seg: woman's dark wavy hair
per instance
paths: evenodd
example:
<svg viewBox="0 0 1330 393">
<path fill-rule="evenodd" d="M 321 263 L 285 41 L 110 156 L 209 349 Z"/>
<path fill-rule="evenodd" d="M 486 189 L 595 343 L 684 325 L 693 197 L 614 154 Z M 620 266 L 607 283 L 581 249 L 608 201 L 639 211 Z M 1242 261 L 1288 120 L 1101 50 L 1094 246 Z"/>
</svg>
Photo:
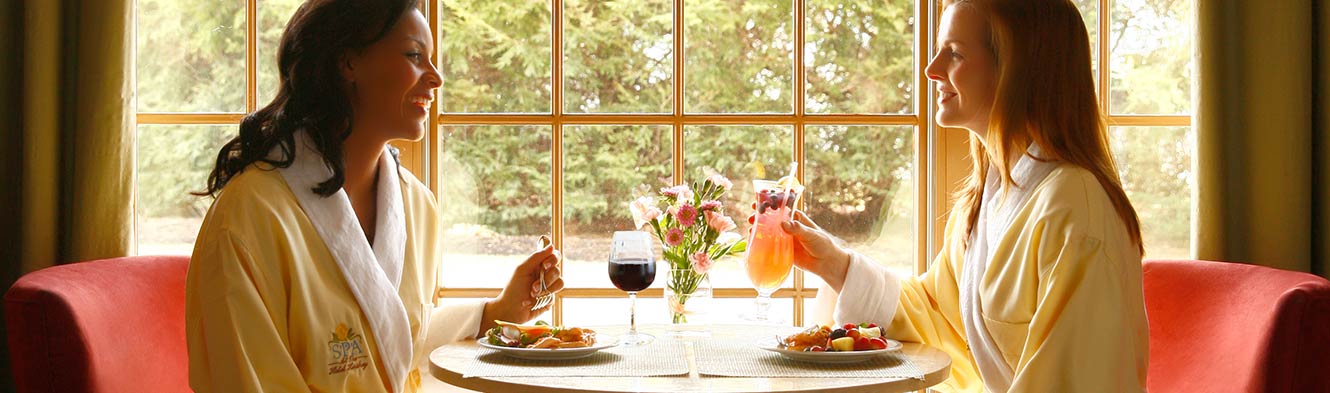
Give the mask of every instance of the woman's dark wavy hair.
<svg viewBox="0 0 1330 393">
<path fill-rule="evenodd" d="M 342 77 L 339 63 L 346 53 L 362 50 L 386 35 L 403 16 L 416 8 L 418 0 L 310 0 L 301 5 L 289 22 L 282 36 L 277 54 L 280 77 L 278 92 L 271 103 L 245 117 L 239 125 L 239 135 L 225 144 L 218 153 L 215 167 L 208 177 L 206 190 L 195 194 L 201 196 L 216 196 L 231 179 L 253 163 L 262 162 L 279 168 L 291 166 L 295 153 L 294 136 L 297 130 L 305 130 L 323 161 L 333 172 L 333 176 L 312 189 L 320 196 L 329 196 L 341 188 L 345 180 L 342 143 L 351 134 L 352 106 L 350 94 Z M 277 157 L 268 157 L 274 147 L 280 147 L 282 154 Z"/>
</svg>

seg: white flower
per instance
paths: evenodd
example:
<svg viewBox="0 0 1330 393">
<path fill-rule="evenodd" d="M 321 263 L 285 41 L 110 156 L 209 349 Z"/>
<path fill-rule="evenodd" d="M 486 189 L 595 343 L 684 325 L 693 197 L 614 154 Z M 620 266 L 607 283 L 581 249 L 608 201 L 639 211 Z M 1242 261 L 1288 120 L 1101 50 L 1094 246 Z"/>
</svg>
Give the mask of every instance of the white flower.
<svg viewBox="0 0 1330 393">
<path fill-rule="evenodd" d="M 635 200 L 630 203 L 630 208 L 636 228 L 639 229 L 644 225 L 657 218 L 662 214 L 661 210 L 655 206 L 655 202 L 653 198 L 644 196 Z"/>
<path fill-rule="evenodd" d="M 712 183 L 722 187 L 726 191 L 730 191 L 733 185 L 733 183 L 727 178 L 719 174 L 715 174 L 708 177 L 708 181 Z"/>
</svg>

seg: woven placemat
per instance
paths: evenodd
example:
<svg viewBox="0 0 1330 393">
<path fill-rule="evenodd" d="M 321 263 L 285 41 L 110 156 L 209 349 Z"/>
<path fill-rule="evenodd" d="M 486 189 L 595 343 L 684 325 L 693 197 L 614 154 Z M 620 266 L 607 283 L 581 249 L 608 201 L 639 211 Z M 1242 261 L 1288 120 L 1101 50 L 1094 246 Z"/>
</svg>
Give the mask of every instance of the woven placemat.
<svg viewBox="0 0 1330 393">
<path fill-rule="evenodd" d="M 793 360 L 776 353 L 760 349 L 757 342 L 750 340 L 723 340 L 711 339 L 697 341 L 696 346 L 696 361 L 699 374 L 713 376 L 738 377 L 753 377 L 870 378 L 903 378 L 924 379 L 924 371 L 906 357 L 889 354 L 861 362 L 842 364 L 812 363 Z"/>
<path fill-rule="evenodd" d="M 590 376 L 611 377 L 636 377 L 686 375 L 689 371 L 682 343 L 676 340 L 658 339 L 649 345 L 640 347 L 614 347 L 599 351 L 589 357 L 571 360 L 556 360 L 544 361 L 519 359 L 507 356 L 496 350 L 481 347 L 475 351 L 475 356 L 467 366 L 463 377 L 556 377 Z"/>
</svg>

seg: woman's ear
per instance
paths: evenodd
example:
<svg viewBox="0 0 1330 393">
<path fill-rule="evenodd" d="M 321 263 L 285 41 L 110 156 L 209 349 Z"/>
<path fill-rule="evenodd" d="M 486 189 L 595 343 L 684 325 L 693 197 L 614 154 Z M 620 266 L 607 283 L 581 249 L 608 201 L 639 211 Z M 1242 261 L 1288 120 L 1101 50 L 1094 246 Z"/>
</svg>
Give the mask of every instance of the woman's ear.
<svg viewBox="0 0 1330 393">
<path fill-rule="evenodd" d="M 358 58 L 354 53 L 347 52 L 338 57 L 338 63 L 339 71 L 344 81 L 351 83 L 355 83 L 355 71 Z"/>
</svg>

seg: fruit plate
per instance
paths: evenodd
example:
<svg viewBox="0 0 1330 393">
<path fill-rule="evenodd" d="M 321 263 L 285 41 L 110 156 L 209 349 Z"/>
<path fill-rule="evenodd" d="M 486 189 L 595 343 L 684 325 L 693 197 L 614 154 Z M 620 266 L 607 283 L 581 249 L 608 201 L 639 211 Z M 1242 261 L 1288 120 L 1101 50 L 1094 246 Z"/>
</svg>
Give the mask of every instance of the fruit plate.
<svg viewBox="0 0 1330 393">
<path fill-rule="evenodd" d="M 902 348 L 902 344 L 897 341 L 883 338 L 887 345 L 886 349 L 841 352 L 809 352 L 789 350 L 781 347 L 774 340 L 758 344 L 761 349 L 778 353 L 793 360 L 817 363 L 852 363 L 865 361 L 883 355 L 898 351 Z"/>
<path fill-rule="evenodd" d="M 489 344 L 485 338 L 481 338 L 476 341 L 482 347 L 492 349 L 498 351 L 504 355 L 516 358 L 530 360 L 568 360 L 584 358 L 590 356 L 603 349 L 614 347 L 617 342 L 613 339 L 602 341 L 598 340 L 596 344 L 590 347 L 550 349 L 518 348 L 500 346 Z"/>
</svg>

